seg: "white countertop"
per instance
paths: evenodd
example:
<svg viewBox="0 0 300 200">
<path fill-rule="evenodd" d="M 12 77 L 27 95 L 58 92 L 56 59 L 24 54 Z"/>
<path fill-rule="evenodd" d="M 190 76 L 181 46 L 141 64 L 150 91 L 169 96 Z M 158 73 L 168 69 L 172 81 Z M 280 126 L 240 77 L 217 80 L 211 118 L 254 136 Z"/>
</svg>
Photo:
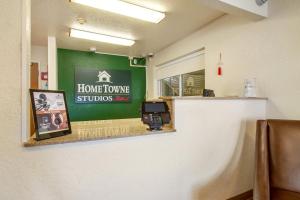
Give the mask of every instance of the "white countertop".
<svg viewBox="0 0 300 200">
<path fill-rule="evenodd" d="M 234 96 L 218 97 L 211 97 L 195 96 L 188 96 L 182 97 L 176 96 L 178 97 L 160 97 L 160 99 L 171 100 L 169 99 L 180 100 L 268 100 L 268 98 L 264 97 L 240 97 Z"/>
</svg>

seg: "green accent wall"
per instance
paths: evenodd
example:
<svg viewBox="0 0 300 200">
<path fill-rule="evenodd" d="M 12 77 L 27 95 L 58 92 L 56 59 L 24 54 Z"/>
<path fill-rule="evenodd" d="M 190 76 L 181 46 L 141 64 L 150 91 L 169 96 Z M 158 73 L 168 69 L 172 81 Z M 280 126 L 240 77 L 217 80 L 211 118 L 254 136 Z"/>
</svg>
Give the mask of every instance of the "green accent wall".
<svg viewBox="0 0 300 200">
<path fill-rule="evenodd" d="M 68 108 L 71 121 L 103 120 L 107 119 L 140 118 L 140 108 L 141 104 L 145 98 L 146 86 L 146 75 L 145 68 L 138 68 L 130 67 L 130 63 L 128 57 L 124 56 L 120 56 L 103 54 L 98 54 L 89 52 L 64 49 L 57 49 L 58 69 L 58 88 L 65 91 L 67 100 Z M 74 75 L 76 67 L 97 68 L 129 70 L 131 71 L 132 103 L 117 103 L 95 104 L 76 104 L 74 97 Z"/>
</svg>

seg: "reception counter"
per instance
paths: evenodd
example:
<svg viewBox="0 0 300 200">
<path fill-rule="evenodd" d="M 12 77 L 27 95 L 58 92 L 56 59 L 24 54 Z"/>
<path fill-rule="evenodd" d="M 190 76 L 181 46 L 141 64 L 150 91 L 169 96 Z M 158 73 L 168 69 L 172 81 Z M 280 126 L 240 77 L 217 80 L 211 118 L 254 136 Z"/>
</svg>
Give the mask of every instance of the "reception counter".
<svg viewBox="0 0 300 200">
<path fill-rule="evenodd" d="M 175 124 L 177 139 L 176 149 L 178 147 L 177 156 L 182 178 L 183 179 L 180 190 L 184 193 L 182 199 L 224 200 L 253 189 L 254 163 L 256 132 L 256 120 L 266 118 L 266 110 L 267 98 L 222 97 L 161 97 L 164 99 L 173 101 Z"/>
<path fill-rule="evenodd" d="M 186 199 L 223 200 L 253 189 L 254 160 L 256 129 L 256 120 L 266 118 L 267 98 L 249 98 L 227 97 L 208 98 L 200 97 L 176 97 L 172 98 L 163 98 L 171 107 L 173 126 L 167 127 L 162 131 L 156 132 L 149 132 L 139 119 L 110 120 L 82 122 L 72 122 L 73 134 L 66 136 L 37 142 L 31 139 L 23 145 L 28 146 L 69 143 L 61 146 L 43 146 L 35 149 L 31 148 L 23 149 L 30 154 L 29 158 L 35 160 L 40 151 L 46 152 L 47 156 L 42 159 L 41 164 L 46 163 L 45 168 L 59 168 L 60 172 L 65 177 L 67 188 L 73 194 L 76 187 L 81 189 L 82 185 L 76 185 L 74 179 L 85 180 L 85 177 L 76 177 L 83 171 L 89 173 L 89 177 L 95 177 L 95 190 L 109 194 L 111 199 L 158 199 L 162 197 L 166 199 Z M 93 140 L 92 144 L 88 142 L 78 144 L 72 142 Z M 63 167 L 57 165 L 53 166 L 53 158 L 58 163 L 63 163 Z M 129 137 L 125 140 L 124 136 L 148 135 L 145 137 Z M 119 138 L 124 139 L 113 140 L 102 140 L 108 138 Z M 77 166 L 72 168 L 70 174 L 70 166 Z M 121 192 L 116 194 L 116 189 Z M 122 168 L 125 164 L 127 168 Z"/>
<path fill-rule="evenodd" d="M 196 101 L 201 101 L 205 100 L 217 101 L 224 100 L 228 101 L 239 100 L 247 101 L 252 100 L 268 100 L 265 98 L 255 98 L 233 97 L 206 97 L 193 96 L 189 97 L 160 97 L 158 101 L 165 101 L 168 105 L 171 116 L 171 120 L 170 124 L 164 126 L 162 130 L 158 131 L 151 131 L 147 130 L 148 126 L 142 123 L 140 118 L 124 119 L 102 120 L 74 122 L 71 122 L 72 134 L 64 136 L 38 141 L 33 137 L 23 144 L 26 147 L 31 147 L 36 146 L 58 144 L 78 142 L 98 140 L 118 138 L 126 137 L 139 136 L 154 134 L 170 133 L 175 132 L 175 112 L 174 107 L 178 106 L 175 106 L 175 102 Z M 192 112 L 190 116 L 192 117 Z"/>
<path fill-rule="evenodd" d="M 71 122 L 72 134 L 60 137 L 53 138 L 45 140 L 37 141 L 32 137 L 28 142 L 25 142 L 23 146 L 28 147 L 46 145 L 67 143 L 98 140 L 117 138 L 126 137 L 147 135 L 151 134 L 155 134 L 170 133 L 176 131 L 171 127 L 166 126 L 162 130 L 158 131 L 151 131 L 147 130 L 148 127 L 141 122 L 141 119 L 137 118 L 131 119 L 125 119 L 103 120 L 90 121 L 76 122 Z"/>
</svg>

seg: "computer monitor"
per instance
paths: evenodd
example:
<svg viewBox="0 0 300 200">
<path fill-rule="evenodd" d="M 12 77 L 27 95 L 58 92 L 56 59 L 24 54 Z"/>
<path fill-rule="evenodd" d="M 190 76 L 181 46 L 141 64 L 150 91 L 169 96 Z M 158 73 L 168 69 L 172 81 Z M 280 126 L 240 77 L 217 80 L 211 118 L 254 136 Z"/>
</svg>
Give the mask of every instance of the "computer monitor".
<svg viewBox="0 0 300 200">
<path fill-rule="evenodd" d="M 165 102 L 144 102 L 143 105 L 143 111 L 146 113 L 159 113 L 166 112 L 167 110 L 166 108 L 167 106 Z"/>
</svg>

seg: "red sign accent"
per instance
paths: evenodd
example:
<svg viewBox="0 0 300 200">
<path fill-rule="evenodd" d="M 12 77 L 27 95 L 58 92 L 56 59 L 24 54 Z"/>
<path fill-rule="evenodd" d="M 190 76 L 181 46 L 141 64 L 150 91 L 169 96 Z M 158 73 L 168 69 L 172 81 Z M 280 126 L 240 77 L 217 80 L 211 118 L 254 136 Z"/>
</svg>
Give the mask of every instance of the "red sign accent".
<svg viewBox="0 0 300 200">
<path fill-rule="evenodd" d="M 127 97 L 116 96 L 114 99 L 114 101 L 127 101 L 130 99 Z"/>
</svg>

